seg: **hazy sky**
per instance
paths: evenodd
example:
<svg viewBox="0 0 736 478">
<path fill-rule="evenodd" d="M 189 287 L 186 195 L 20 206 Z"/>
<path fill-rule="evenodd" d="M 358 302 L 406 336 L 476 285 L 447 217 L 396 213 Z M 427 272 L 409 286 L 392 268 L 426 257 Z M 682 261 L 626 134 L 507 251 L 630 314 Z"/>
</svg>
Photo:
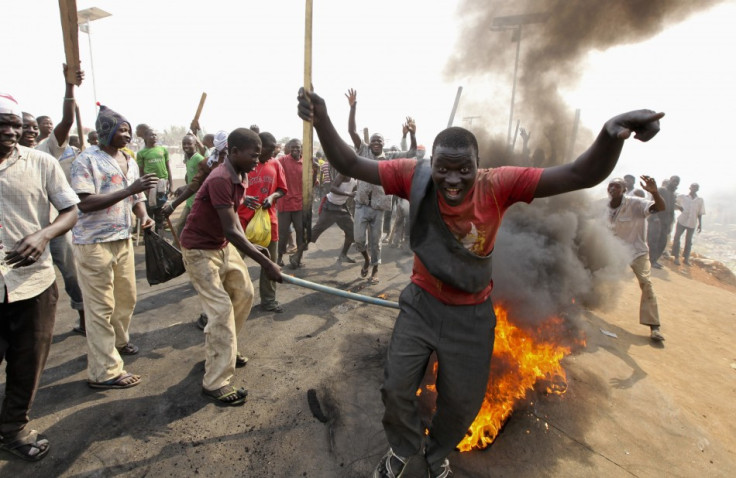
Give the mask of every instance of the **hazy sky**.
<svg viewBox="0 0 736 478">
<path fill-rule="evenodd" d="M 256 124 L 278 136 L 301 136 L 301 122 L 296 115 L 296 93 L 303 80 L 304 1 L 300 0 L 272 0 L 265 2 L 198 1 L 78 0 L 78 9 L 98 6 L 114 15 L 92 23 L 92 43 L 98 100 L 125 115 L 134 124 L 145 122 L 160 130 L 173 125 L 188 125 L 203 90 L 209 94 L 200 123 L 209 131 Z M 731 113 L 736 110 L 736 55 L 732 54 L 736 43 L 736 2 L 731 1 L 695 15 L 646 42 L 590 53 L 577 85 L 558 85 L 573 111 L 580 107 L 582 125 L 596 132 L 607 118 L 627 110 L 645 107 L 666 112 L 661 134 L 648 144 L 628 143 L 615 174 L 650 174 L 660 179 L 678 173 L 685 185 L 699 181 L 702 195 L 734 189 Z M 492 89 L 487 78 L 445 82 L 445 65 L 455 46 L 459 29 L 458 2 L 434 0 L 314 1 L 313 85 L 326 98 L 333 120 L 346 138 L 348 106 L 343 93 L 350 87 L 358 90 L 358 126 L 384 133 L 388 145 L 399 142 L 402 122 L 408 114 L 417 119 L 419 142 L 430 146 L 435 134 L 446 126 L 458 85 L 465 87 L 454 124 L 471 126 L 466 117 L 477 114 L 470 103 Z M 3 4 L 3 40 L 12 42 L 4 53 L 10 57 L 0 72 L 0 90 L 14 95 L 29 113 L 60 118 L 64 88 L 61 70 L 64 54 L 57 2 L 52 0 L 28 0 Z M 512 72 L 503 72 L 493 86 L 499 105 L 472 122 L 506 131 Z M 80 32 L 80 54 L 88 79 L 77 93 L 85 126 L 93 126 L 95 114 L 88 36 Z M 498 33 L 488 32 L 499 37 L 499 54 L 513 55 L 514 47 Z"/>
</svg>

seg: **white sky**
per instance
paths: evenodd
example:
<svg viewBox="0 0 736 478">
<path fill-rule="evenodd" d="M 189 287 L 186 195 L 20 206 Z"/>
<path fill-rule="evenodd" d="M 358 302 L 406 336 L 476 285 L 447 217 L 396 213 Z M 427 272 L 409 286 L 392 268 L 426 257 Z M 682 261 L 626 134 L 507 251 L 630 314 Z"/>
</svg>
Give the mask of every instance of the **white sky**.
<svg viewBox="0 0 736 478">
<path fill-rule="evenodd" d="M 256 123 L 276 136 L 301 136 L 302 124 L 296 114 L 296 93 L 303 80 L 304 0 L 273 0 L 261 2 L 206 1 L 78 0 L 79 10 L 96 5 L 114 15 L 92 23 L 92 41 L 98 100 L 125 115 L 134 124 L 145 122 L 160 130 L 174 125 L 189 125 L 202 91 L 209 93 L 200 124 L 208 131 L 227 130 Z M 572 109 L 581 108 L 583 125 L 597 132 L 607 118 L 627 110 L 645 107 L 667 112 L 660 135 L 647 144 L 630 141 L 614 174 L 651 174 L 659 180 L 678 173 L 684 184 L 700 182 L 702 196 L 735 190 L 730 113 L 736 109 L 736 2 L 730 1 L 694 16 L 646 42 L 590 54 L 579 84 L 559 86 Z M 457 31 L 456 1 L 421 0 L 314 0 L 313 81 L 316 91 L 326 98 L 333 121 L 346 138 L 348 106 L 343 93 L 351 87 L 358 91 L 358 126 L 384 133 L 388 145 L 399 142 L 402 122 L 408 114 L 417 119 L 419 142 L 429 146 L 436 133 L 445 127 L 459 83 L 445 83 L 442 71 L 455 45 Z M 0 72 L 0 90 L 14 95 L 26 111 L 60 120 L 64 88 L 60 70 L 64 55 L 57 1 L 51 0 L 26 0 L 22 2 L 4 2 L 2 36 L 7 60 Z M 77 93 L 85 126 L 93 127 L 95 115 L 88 36 L 80 32 L 80 54 L 88 79 Z M 478 95 L 487 86 L 470 77 L 463 82 L 463 98 Z M 493 113 L 505 132 L 508 110 Z M 464 106 L 462 100 L 454 123 L 461 126 Z"/>
</svg>

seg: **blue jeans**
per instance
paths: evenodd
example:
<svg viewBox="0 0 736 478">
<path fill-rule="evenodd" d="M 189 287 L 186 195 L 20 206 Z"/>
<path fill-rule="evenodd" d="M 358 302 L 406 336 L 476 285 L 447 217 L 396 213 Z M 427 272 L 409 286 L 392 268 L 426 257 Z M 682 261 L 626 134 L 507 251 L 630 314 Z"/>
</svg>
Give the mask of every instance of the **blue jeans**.
<svg viewBox="0 0 736 478">
<path fill-rule="evenodd" d="M 72 233 L 70 231 L 65 234 L 52 239 L 49 244 L 50 250 L 54 264 L 59 270 L 62 276 L 65 286 L 65 290 L 71 301 L 71 308 L 75 310 L 80 311 L 84 309 L 82 293 L 78 283 L 76 267 L 72 246 Z"/>
<path fill-rule="evenodd" d="M 357 251 L 362 253 L 370 248 L 370 266 L 381 264 L 381 239 L 384 211 L 378 210 L 366 205 L 356 204 L 355 210 L 354 237 Z M 367 238 L 367 247 L 366 244 L 366 236 Z"/>
</svg>

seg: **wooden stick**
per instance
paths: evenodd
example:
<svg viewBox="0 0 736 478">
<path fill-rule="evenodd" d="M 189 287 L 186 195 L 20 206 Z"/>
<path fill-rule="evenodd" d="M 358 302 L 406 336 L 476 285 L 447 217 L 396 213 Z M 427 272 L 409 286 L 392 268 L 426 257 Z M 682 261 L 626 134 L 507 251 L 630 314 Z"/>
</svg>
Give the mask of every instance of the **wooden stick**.
<svg viewBox="0 0 736 478">
<path fill-rule="evenodd" d="M 201 96 L 197 110 L 194 117 L 194 122 L 198 122 L 199 119 L 207 96 L 206 92 L 203 92 Z"/>
<path fill-rule="evenodd" d="M 166 221 L 169 228 L 172 234 L 175 243 L 178 249 L 181 251 L 181 245 L 176 231 L 170 219 L 170 217 L 166 217 Z"/>
<path fill-rule="evenodd" d="M 64 47 L 67 67 L 66 78 L 67 83 L 79 86 L 81 84 L 77 78 L 77 73 L 80 69 L 80 64 L 78 38 L 78 24 L 76 0 L 59 0 L 59 5 Z"/>
<path fill-rule="evenodd" d="M 302 146 L 303 168 L 302 179 L 303 185 L 303 210 L 305 217 L 311 218 L 313 179 L 312 159 L 313 155 L 313 123 L 304 121 L 303 124 L 303 137 Z M 311 91 L 312 85 L 312 0 L 306 0 L 305 21 L 304 67 L 304 81 L 303 85 L 306 91 Z"/>
</svg>

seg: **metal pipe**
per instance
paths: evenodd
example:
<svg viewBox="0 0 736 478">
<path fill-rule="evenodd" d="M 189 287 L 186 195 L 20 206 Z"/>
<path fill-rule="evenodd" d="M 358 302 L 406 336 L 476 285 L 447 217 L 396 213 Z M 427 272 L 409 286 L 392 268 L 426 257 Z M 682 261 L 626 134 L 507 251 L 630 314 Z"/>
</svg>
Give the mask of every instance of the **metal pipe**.
<svg viewBox="0 0 736 478">
<path fill-rule="evenodd" d="M 284 274 L 282 274 L 283 281 L 295 285 L 317 291 L 339 296 L 345 298 L 390 308 L 399 309 L 399 304 L 395 302 L 354 293 L 319 284 L 309 281 Z"/>
<path fill-rule="evenodd" d="M 454 121 L 454 119 L 458 106 L 459 102 L 463 88 L 462 86 L 459 86 L 456 95 L 454 102 L 449 119 L 447 128 L 451 128 Z"/>
</svg>

